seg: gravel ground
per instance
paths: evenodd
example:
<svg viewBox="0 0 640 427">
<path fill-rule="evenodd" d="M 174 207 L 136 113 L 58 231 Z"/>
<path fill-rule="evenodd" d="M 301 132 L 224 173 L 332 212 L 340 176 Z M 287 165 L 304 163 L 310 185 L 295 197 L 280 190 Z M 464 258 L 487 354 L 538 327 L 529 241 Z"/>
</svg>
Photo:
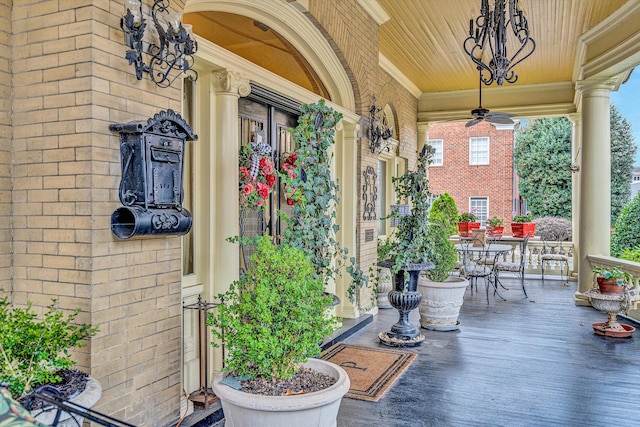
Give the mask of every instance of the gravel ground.
<svg viewBox="0 0 640 427">
<path fill-rule="evenodd" d="M 335 383 L 336 379 L 332 377 L 310 369 L 303 368 L 291 378 L 287 380 L 266 381 L 263 379 L 247 380 L 242 383 L 242 391 L 253 394 L 273 396 L 281 396 L 315 392 L 329 387 Z"/>
<path fill-rule="evenodd" d="M 88 378 L 86 373 L 76 370 L 64 370 L 57 373 L 62 377 L 62 382 L 58 384 L 40 384 L 32 388 L 36 390 L 40 387 L 46 385 L 52 386 L 59 390 L 63 396 L 70 399 L 78 395 L 85 389 Z M 31 409 L 39 409 L 43 407 L 43 401 L 35 398 Z M 27 404 L 28 396 L 24 396 L 18 400 L 23 406 Z"/>
</svg>

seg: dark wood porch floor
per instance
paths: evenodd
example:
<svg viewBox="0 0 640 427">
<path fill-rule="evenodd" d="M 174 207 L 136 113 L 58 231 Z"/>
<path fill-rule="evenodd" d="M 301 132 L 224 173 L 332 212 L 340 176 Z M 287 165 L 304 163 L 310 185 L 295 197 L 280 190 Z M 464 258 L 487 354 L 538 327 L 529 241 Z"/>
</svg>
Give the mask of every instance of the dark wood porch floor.
<svg viewBox="0 0 640 427">
<path fill-rule="evenodd" d="M 504 280 L 509 291 L 502 291 L 507 301 L 491 297 L 488 306 L 483 290 L 471 296 L 467 289 L 460 317 L 461 330 L 453 332 L 437 332 L 421 329 L 426 338 L 421 346 L 410 350 L 419 355 L 379 402 L 369 402 L 343 398 L 338 418 L 338 427 L 378 426 L 640 426 L 640 329 L 633 338 L 623 339 L 598 336 L 593 333 L 591 323 L 606 321 L 606 315 L 592 308 L 574 306 L 573 297 L 577 284 L 571 281 L 566 288 L 561 281 L 526 279 L 529 300 L 525 298 L 518 281 Z M 371 346 L 380 346 L 377 335 L 397 321 L 397 311 L 381 310 L 371 323 L 344 341 Z M 419 326 L 419 313 L 415 309 L 411 317 L 413 324 Z"/>
</svg>

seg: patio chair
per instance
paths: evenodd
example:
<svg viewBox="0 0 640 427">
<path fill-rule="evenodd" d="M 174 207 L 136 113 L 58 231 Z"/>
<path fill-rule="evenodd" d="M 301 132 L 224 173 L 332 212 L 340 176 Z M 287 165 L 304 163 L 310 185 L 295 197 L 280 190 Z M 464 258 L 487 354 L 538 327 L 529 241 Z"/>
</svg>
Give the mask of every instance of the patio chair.
<svg viewBox="0 0 640 427">
<path fill-rule="evenodd" d="M 520 278 L 521 282 L 521 286 L 525 296 L 528 298 L 524 282 L 525 258 L 526 252 L 526 248 L 528 241 L 529 237 L 525 235 L 522 239 L 520 246 L 520 251 L 519 262 L 501 261 L 496 262 L 494 267 L 496 284 L 500 284 L 504 288 L 501 283 L 499 279 L 499 272 L 513 272 L 518 274 Z"/>
<path fill-rule="evenodd" d="M 569 258 L 567 254 L 562 252 L 562 244 L 566 239 L 566 233 L 560 232 L 550 231 L 541 236 L 543 245 L 540 257 L 540 261 L 542 274 L 542 280 L 544 283 L 545 271 L 545 263 L 558 263 L 560 267 L 561 280 L 564 280 L 564 268 L 565 264 L 567 272 L 566 276 L 568 280 L 569 268 Z"/>
<path fill-rule="evenodd" d="M 472 295 L 473 293 L 474 284 L 477 292 L 477 282 L 478 278 L 483 278 L 485 282 L 486 295 L 487 299 L 487 303 L 489 303 L 489 298 L 488 289 L 491 282 L 492 268 L 484 264 L 479 263 L 478 260 L 486 259 L 488 255 L 487 249 L 489 248 L 489 245 L 484 245 L 482 241 L 478 239 L 466 239 L 460 242 L 462 258 L 461 274 L 469 280 Z M 473 257 L 475 253 L 477 256 Z"/>
</svg>

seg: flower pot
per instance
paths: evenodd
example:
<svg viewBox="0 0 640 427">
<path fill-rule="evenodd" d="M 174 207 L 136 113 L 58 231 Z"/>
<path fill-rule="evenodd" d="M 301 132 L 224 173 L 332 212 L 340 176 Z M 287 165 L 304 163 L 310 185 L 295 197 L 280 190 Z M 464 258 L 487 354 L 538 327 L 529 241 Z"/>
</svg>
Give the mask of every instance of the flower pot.
<svg viewBox="0 0 640 427">
<path fill-rule="evenodd" d="M 487 231 L 487 232 L 489 235 L 490 236 L 502 236 L 504 232 L 504 226 L 488 226 Z"/>
<path fill-rule="evenodd" d="M 534 223 L 512 223 L 511 226 L 513 237 L 522 238 L 528 236 L 529 238 L 534 237 L 535 228 L 536 224 Z"/>
<path fill-rule="evenodd" d="M 598 284 L 600 292 L 604 294 L 621 294 L 624 286 L 618 286 L 616 279 L 605 279 L 602 277 L 597 277 L 596 280 Z"/>
<path fill-rule="evenodd" d="M 377 305 L 379 309 L 386 309 L 393 308 L 389 301 L 388 296 L 389 291 L 393 289 L 392 277 L 390 269 L 385 267 L 379 267 L 379 272 L 377 288 Z"/>
<path fill-rule="evenodd" d="M 90 408 L 95 405 L 102 395 L 102 387 L 99 381 L 89 375 L 84 391 L 71 399 L 72 406 L 77 405 L 87 408 Z M 79 415 L 70 413 L 63 410 L 60 415 L 59 421 L 57 425 L 61 427 L 73 427 L 82 426 L 83 421 L 83 417 Z M 36 410 L 30 411 L 37 421 L 46 425 L 52 425 L 55 419 L 56 411 L 50 407 L 42 410 Z"/>
<path fill-rule="evenodd" d="M 458 228 L 458 232 L 461 237 L 471 237 L 471 230 L 474 229 L 479 229 L 480 227 L 480 222 L 458 222 L 457 224 Z"/>
<path fill-rule="evenodd" d="M 451 276 L 444 282 L 434 282 L 426 278 L 421 276 L 418 283 L 418 290 L 422 294 L 422 298 L 419 308 L 421 328 L 438 331 L 448 331 L 457 330 L 459 326 L 458 318 L 466 288 L 469 284 L 468 280 L 461 277 Z"/>
<path fill-rule="evenodd" d="M 337 425 L 337 416 L 342 397 L 346 394 L 350 387 L 350 381 L 346 372 L 338 365 L 318 359 L 310 359 L 303 366 L 318 371 L 336 378 L 337 382 L 329 388 L 311 393 L 289 396 L 265 396 L 245 393 L 221 383 L 225 374 L 221 373 L 216 374 L 212 386 L 214 393 L 220 398 L 225 418 L 225 427 L 254 426 L 285 427 L 296 426 L 323 427 L 333 427 Z"/>
</svg>

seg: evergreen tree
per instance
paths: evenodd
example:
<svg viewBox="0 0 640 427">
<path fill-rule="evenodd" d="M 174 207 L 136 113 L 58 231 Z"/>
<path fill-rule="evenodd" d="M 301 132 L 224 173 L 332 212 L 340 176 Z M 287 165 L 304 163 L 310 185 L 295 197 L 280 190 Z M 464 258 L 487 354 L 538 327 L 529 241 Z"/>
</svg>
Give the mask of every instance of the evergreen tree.
<svg viewBox="0 0 640 427">
<path fill-rule="evenodd" d="M 637 148 L 635 144 L 631 126 L 625 117 L 621 115 L 618 109 L 612 104 L 610 108 L 611 162 L 611 223 L 615 224 L 618 217 L 625 204 L 629 201 L 630 195 L 630 185 L 632 178 L 633 167 Z"/>
<path fill-rule="evenodd" d="M 529 122 L 518 135 L 514 155 L 514 159 L 519 181 L 519 192 L 527 200 L 527 207 L 535 217 L 548 216 L 571 218 L 571 171 L 567 168 L 571 163 L 571 122 L 563 117 L 537 119 Z"/>
</svg>

